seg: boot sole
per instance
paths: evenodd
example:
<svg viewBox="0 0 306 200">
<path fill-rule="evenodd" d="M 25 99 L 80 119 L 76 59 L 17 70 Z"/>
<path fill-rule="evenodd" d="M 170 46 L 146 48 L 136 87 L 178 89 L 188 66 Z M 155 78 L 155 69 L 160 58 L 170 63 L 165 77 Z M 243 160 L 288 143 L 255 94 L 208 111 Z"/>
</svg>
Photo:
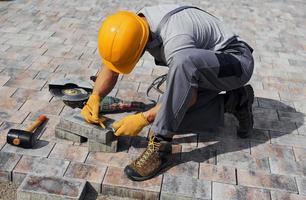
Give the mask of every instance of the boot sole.
<svg viewBox="0 0 306 200">
<path fill-rule="evenodd" d="M 163 164 L 155 171 L 155 172 L 148 176 L 141 177 L 131 176 L 126 173 L 124 169 L 124 171 L 125 175 L 130 179 L 134 181 L 144 181 L 150 179 L 154 177 L 167 166 L 167 162 Z"/>
</svg>

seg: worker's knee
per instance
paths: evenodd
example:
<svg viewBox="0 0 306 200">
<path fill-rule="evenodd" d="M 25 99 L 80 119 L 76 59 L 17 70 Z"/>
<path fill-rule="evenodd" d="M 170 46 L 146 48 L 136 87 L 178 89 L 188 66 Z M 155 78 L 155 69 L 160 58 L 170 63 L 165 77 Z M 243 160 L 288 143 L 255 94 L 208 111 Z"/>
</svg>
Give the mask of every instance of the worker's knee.
<svg viewBox="0 0 306 200">
<path fill-rule="evenodd" d="M 172 60 L 170 64 L 170 71 L 177 73 L 181 74 L 182 73 L 185 75 L 192 75 L 192 72 L 195 68 L 194 64 L 192 60 L 192 56 L 186 52 L 185 51 L 183 52 L 179 52 L 175 55 L 174 55 Z"/>
</svg>

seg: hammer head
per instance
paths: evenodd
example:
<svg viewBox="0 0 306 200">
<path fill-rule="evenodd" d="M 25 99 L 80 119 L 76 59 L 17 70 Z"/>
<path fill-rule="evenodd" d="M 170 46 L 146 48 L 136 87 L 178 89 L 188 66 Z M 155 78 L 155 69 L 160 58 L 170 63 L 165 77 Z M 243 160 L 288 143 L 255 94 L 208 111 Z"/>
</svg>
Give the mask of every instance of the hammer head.
<svg viewBox="0 0 306 200">
<path fill-rule="evenodd" d="M 26 148 L 32 148 L 36 143 L 36 138 L 34 133 L 22 130 L 14 129 L 10 129 L 7 135 L 7 143 L 12 144 L 12 145 L 21 147 Z"/>
</svg>

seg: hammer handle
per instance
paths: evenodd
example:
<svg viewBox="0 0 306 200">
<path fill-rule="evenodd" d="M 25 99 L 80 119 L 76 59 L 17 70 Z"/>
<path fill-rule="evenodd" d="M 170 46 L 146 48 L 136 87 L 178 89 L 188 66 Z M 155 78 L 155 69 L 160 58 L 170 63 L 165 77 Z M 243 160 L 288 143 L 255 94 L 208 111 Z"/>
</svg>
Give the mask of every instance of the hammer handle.
<svg viewBox="0 0 306 200">
<path fill-rule="evenodd" d="M 26 131 L 31 132 L 32 132 L 38 127 L 47 119 L 45 115 L 41 115 L 31 126 L 26 129 Z"/>
</svg>

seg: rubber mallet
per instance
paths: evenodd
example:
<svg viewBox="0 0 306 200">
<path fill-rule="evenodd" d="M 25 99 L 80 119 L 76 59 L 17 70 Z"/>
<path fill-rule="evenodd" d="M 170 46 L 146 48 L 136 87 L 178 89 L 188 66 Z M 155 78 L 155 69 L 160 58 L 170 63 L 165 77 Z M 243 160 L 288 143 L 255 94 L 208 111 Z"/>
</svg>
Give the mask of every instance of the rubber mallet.
<svg viewBox="0 0 306 200">
<path fill-rule="evenodd" d="M 11 129 L 9 131 L 7 135 L 7 143 L 12 144 L 10 145 L 18 146 L 24 148 L 33 148 L 37 141 L 37 134 L 35 134 L 35 130 L 47 119 L 45 115 L 41 115 L 32 125 L 25 130 Z"/>
</svg>

